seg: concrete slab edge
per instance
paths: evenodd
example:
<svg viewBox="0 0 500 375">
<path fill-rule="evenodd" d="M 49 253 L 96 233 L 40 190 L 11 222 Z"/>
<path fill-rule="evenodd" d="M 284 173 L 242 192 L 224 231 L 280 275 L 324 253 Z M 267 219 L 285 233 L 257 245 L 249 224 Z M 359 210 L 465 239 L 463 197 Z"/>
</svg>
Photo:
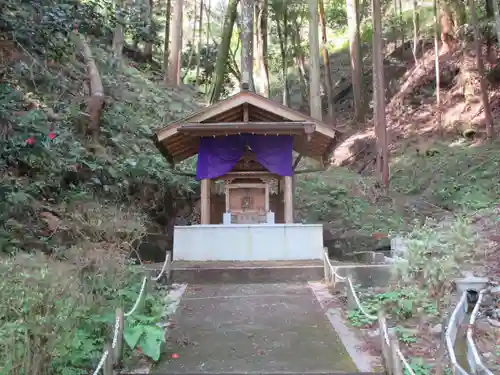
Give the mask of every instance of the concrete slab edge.
<svg viewBox="0 0 500 375">
<path fill-rule="evenodd" d="M 373 364 L 380 362 L 379 358 L 373 356 L 368 353 L 361 352 L 359 349 L 363 344 L 353 331 L 345 324 L 341 313 L 338 309 L 330 308 L 328 307 L 327 302 L 333 298 L 326 284 L 319 282 L 308 282 L 308 285 L 314 294 L 320 305 L 323 309 L 332 327 L 337 333 L 341 341 L 349 355 L 360 372 L 374 372 L 375 370 Z"/>
<path fill-rule="evenodd" d="M 165 302 L 168 304 L 164 314 L 167 316 L 173 316 L 178 308 L 181 300 L 187 288 L 188 284 L 174 284 L 171 286 L 175 289 L 170 290 L 165 298 Z M 143 367 L 133 369 L 121 372 L 128 375 L 143 375 L 150 374 L 152 369 L 153 365 L 148 365 Z M 166 324 L 161 324 L 161 328 L 162 326 L 167 332 L 171 323 Z"/>
</svg>

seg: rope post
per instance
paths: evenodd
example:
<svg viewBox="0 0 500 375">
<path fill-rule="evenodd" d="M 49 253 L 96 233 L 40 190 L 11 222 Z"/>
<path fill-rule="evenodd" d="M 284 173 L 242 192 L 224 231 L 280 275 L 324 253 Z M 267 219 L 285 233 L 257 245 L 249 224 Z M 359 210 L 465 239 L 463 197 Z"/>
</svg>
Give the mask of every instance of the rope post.
<svg viewBox="0 0 500 375">
<path fill-rule="evenodd" d="M 383 363 L 385 368 L 388 375 L 393 375 L 393 371 L 392 366 L 390 352 L 391 349 L 388 344 L 386 340 L 386 332 L 388 336 L 387 322 L 382 310 L 380 310 L 378 314 L 378 318 L 379 338 L 381 347 Z"/>
<path fill-rule="evenodd" d="M 113 367 L 115 370 L 120 368 L 121 364 L 123 344 L 124 326 L 124 311 L 120 308 L 116 308 L 116 319 L 118 323 L 117 328 L 115 347 L 113 349 Z"/>
<path fill-rule="evenodd" d="M 398 353 L 399 351 L 399 345 L 397 339 L 397 338 L 393 336 L 389 338 L 390 342 L 391 356 L 392 361 L 391 366 L 392 375 L 403 375 L 403 367 Z"/>
<path fill-rule="evenodd" d="M 327 258 L 328 256 L 328 250 L 325 246 L 324 248 L 323 260 L 324 266 L 324 278 L 326 283 L 329 284 L 331 279 L 330 274 L 331 271 L 329 266 Z"/>
<path fill-rule="evenodd" d="M 348 270 L 346 273 L 346 280 L 345 284 L 347 299 L 347 306 L 349 310 L 353 310 L 357 308 L 358 307 L 354 295 L 354 289 L 353 291 L 354 286 L 352 283 L 351 273 Z"/>
<path fill-rule="evenodd" d="M 172 252 L 168 252 L 167 250 L 167 256 L 168 258 L 165 273 L 165 281 L 167 285 L 170 284 L 171 274 L 172 255 Z"/>
<path fill-rule="evenodd" d="M 112 345 L 108 342 L 105 346 L 104 350 L 108 352 L 108 354 L 105 360 L 103 367 L 103 375 L 114 375 L 113 372 L 113 354 Z"/>
</svg>

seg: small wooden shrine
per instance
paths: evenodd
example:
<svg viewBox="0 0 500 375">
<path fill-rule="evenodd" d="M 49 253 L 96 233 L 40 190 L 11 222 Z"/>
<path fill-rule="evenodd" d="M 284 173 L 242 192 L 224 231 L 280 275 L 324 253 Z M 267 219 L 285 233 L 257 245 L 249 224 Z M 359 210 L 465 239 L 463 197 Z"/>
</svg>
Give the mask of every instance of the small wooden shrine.
<svg viewBox="0 0 500 375">
<path fill-rule="evenodd" d="M 305 156 L 313 158 L 325 165 L 329 164 L 330 155 L 336 142 L 336 130 L 322 122 L 291 109 L 250 91 L 244 91 L 167 126 L 155 133 L 155 143 L 164 156 L 172 165 L 198 154 L 196 178 L 201 181 L 201 224 L 222 224 L 293 223 L 293 176 L 300 159 Z M 294 161 L 292 151 L 296 151 L 298 155 Z"/>
</svg>

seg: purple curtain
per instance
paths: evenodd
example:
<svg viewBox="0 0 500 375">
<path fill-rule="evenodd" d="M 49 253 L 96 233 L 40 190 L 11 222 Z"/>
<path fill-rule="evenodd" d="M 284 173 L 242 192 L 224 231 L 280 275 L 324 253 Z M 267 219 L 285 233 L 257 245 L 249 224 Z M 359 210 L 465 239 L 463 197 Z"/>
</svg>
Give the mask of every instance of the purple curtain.
<svg viewBox="0 0 500 375">
<path fill-rule="evenodd" d="M 254 135 L 248 135 L 247 138 L 248 143 L 254 153 L 258 162 L 269 171 L 280 176 L 292 176 L 292 162 L 293 140 L 293 136 L 276 136 Z"/>
<path fill-rule="evenodd" d="M 197 179 L 211 179 L 219 177 L 231 171 L 244 154 L 246 144 L 250 147 L 255 154 L 258 162 L 270 172 L 283 176 L 292 176 L 292 160 L 293 136 L 275 136 L 253 135 L 244 134 L 246 135 L 240 135 L 220 137 L 203 137 L 200 139 L 197 165 Z"/>
<path fill-rule="evenodd" d="M 244 154 L 245 146 L 244 138 L 237 136 L 228 136 L 226 137 L 203 137 L 200 139 L 197 163 L 197 179 L 199 180 L 208 178 L 211 179 L 222 176 L 232 170 L 233 168 Z"/>
</svg>

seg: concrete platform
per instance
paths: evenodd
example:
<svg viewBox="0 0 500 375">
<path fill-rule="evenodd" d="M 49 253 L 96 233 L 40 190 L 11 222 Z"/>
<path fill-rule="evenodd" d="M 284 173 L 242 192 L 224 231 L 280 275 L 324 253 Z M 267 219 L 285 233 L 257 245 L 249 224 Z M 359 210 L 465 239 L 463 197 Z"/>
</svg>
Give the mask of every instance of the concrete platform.
<svg viewBox="0 0 500 375">
<path fill-rule="evenodd" d="M 199 284 L 249 283 L 268 283 L 318 281 L 324 279 L 324 266 L 322 260 L 301 260 L 299 261 L 276 261 L 244 262 L 224 261 L 202 262 L 174 261 L 172 265 L 171 281 L 178 283 Z"/>
<path fill-rule="evenodd" d="M 150 372 L 154 374 L 221 373 L 229 372 L 238 373 L 336 373 L 355 372 L 357 368 L 338 337 L 311 288 L 306 283 L 291 283 L 285 284 L 265 283 L 266 284 L 212 285 L 189 285 L 173 318 L 167 341 L 167 353 L 162 355 L 163 360 Z M 171 359 L 172 352 L 178 354 L 178 358 Z"/>
</svg>

